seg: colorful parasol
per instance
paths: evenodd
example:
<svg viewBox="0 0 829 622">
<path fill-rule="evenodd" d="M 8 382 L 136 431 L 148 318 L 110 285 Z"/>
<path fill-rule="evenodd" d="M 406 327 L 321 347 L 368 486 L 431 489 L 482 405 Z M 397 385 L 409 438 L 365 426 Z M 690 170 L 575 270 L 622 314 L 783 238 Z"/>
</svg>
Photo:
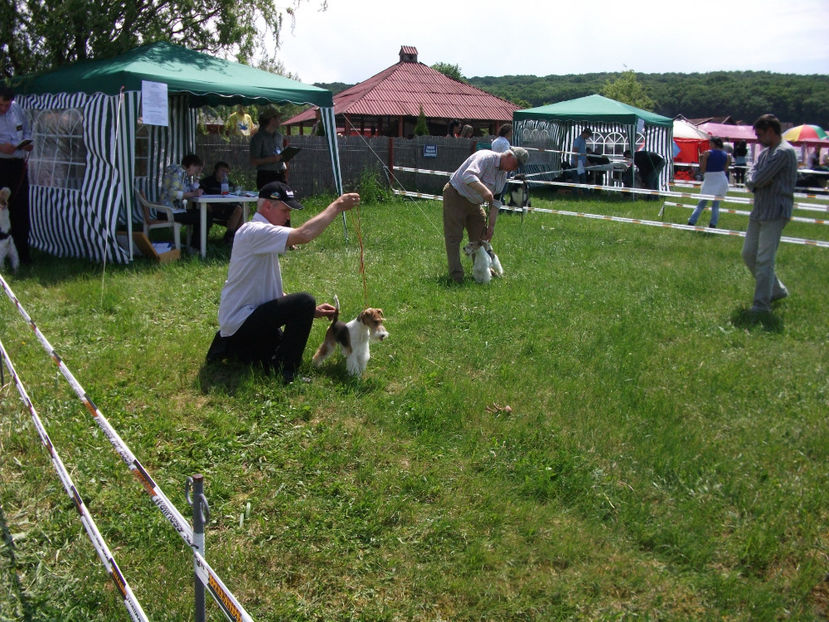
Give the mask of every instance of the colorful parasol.
<svg viewBox="0 0 829 622">
<path fill-rule="evenodd" d="M 805 124 L 791 128 L 783 133 L 783 138 L 788 142 L 811 141 L 828 138 L 826 132 L 818 125 Z"/>
</svg>

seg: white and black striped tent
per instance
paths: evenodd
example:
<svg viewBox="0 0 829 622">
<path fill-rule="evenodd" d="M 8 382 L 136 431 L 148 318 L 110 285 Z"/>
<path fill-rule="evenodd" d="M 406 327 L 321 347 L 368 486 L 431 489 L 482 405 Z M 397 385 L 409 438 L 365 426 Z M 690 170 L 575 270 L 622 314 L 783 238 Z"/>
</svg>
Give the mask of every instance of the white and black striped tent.
<svg viewBox="0 0 829 622">
<path fill-rule="evenodd" d="M 639 149 L 645 149 L 660 154 L 669 165 L 673 160 L 673 120 L 669 118 L 596 94 L 588 96 L 530 109 L 518 110 L 513 113 L 514 141 L 517 146 L 532 147 L 547 152 L 546 165 L 555 171 L 561 169 L 562 159 L 571 160 L 573 141 L 586 128 L 590 128 L 594 134 L 588 145 L 592 146 L 595 153 L 619 157 L 625 149 L 633 153 Z M 660 187 L 666 188 L 672 173 L 672 166 L 668 165 L 660 172 Z"/>
<path fill-rule="evenodd" d="M 153 198 L 165 166 L 195 150 L 196 110 L 201 105 L 282 103 L 313 104 L 321 108 L 337 190 L 342 193 L 342 187 L 331 92 L 257 69 L 205 55 L 165 42 L 144 45 L 115 58 L 73 64 L 48 73 L 23 77 L 14 83 L 18 103 L 32 115 L 35 146 L 30 161 L 31 244 L 55 256 L 80 257 L 124 263 L 131 261 L 130 253 L 115 243 L 116 229 L 143 220 L 134 193 L 140 189 Z M 167 126 L 145 126 L 140 148 L 137 154 L 137 131 L 142 110 L 142 81 L 167 84 L 170 121 Z"/>
</svg>

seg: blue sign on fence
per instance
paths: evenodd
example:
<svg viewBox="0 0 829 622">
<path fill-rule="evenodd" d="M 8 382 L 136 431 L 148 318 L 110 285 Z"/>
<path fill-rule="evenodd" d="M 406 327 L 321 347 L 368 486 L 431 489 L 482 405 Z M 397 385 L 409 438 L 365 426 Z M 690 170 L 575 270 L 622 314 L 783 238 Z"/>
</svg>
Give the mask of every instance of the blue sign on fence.
<svg viewBox="0 0 829 622">
<path fill-rule="evenodd" d="M 423 158 L 437 158 L 437 145 L 433 144 L 427 144 L 423 146 Z"/>
</svg>

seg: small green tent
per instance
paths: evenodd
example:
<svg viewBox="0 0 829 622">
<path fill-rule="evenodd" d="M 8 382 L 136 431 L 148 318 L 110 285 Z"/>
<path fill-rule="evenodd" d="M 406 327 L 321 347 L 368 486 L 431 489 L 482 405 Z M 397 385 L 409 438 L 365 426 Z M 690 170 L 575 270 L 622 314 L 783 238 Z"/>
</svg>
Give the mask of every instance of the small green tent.
<svg viewBox="0 0 829 622">
<path fill-rule="evenodd" d="M 635 151 L 641 148 L 656 152 L 668 162 L 672 161 L 673 151 L 672 142 L 673 120 L 597 94 L 530 109 L 520 110 L 513 112 L 515 141 L 517 145 L 546 151 L 550 157 L 546 160 L 551 166 L 560 168 L 562 159 L 569 159 L 573 142 L 583 129 L 589 127 L 594 133 L 595 151 L 600 154 L 620 156 L 623 150 Z M 669 166 L 664 168 L 660 185 L 665 187 L 670 176 Z"/>
<path fill-rule="evenodd" d="M 203 105 L 280 103 L 313 104 L 321 108 L 337 190 L 342 189 L 331 92 L 248 66 L 212 57 L 164 41 L 141 46 L 117 57 L 76 63 L 47 73 L 20 77 L 12 82 L 20 105 L 32 115 L 35 148 L 30 159 L 30 203 L 32 211 L 32 245 L 58 256 L 88 257 L 96 260 L 129 261 L 132 256 L 113 242 L 118 221 L 130 228 L 132 221 L 142 219 L 133 192 L 140 189 L 153 198 L 165 165 L 179 161 L 184 154 L 195 150 L 196 108 Z M 169 116 L 168 126 L 142 126 L 147 153 L 138 154 L 142 166 L 136 167 L 136 135 L 141 122 L 143 80 L 167 85 Z"/>
</svg>

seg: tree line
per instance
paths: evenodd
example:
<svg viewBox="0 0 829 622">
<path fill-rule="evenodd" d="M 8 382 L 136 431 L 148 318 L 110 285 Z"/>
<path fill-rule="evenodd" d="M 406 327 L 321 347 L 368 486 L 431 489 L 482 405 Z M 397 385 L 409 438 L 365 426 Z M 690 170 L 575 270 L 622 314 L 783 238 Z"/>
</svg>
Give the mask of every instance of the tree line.
<svg viewBox="0 0 829 622">
<path fill-rule="evenodd" d="M 829 75 L 803 75 L 750 71 L 708 72 L 706 73 L 672 73 L 636 74 L 636 79 L 653 102 L 651 111 L 671 118 L 680 115 L 690 118 L 720 117 L 731 116 L 734 120 L 750 123 L 763 113 L 771 112 L 783 121 L 798 125 L 802 123 L 816 124 L 829 130 Z M 523 108 L 536 107 L 602 92 L 608 84 L 618 81 L 624 73 L 588 73 L 590 74 L 551 75 L 543 77 L 520 75 L 475 77 L 466 79 L 471 85 L 515 103 Z"/>
</svg>

